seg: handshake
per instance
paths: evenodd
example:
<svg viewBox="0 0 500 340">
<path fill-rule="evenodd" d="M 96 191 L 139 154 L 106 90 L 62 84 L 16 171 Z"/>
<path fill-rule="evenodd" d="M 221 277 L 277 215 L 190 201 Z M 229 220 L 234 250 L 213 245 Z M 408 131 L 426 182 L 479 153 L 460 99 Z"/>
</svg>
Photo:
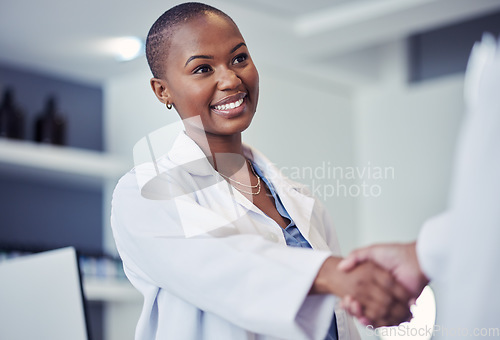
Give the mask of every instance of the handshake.
<svg viewBox="0 0 500 340">
<path fill-rule="evenodd" d="M 341 304 L 344 309 L 359 320 L 362 324 L 376 327 L 387 326 L 394 326 L 411 319 L 410 307 L 429 281 L 421 270 L 417 257 L 415 243 L 407 244 L 390 244 L 376 245 L 356 250 L 343 259 L 336 257 L 330 257 L 325 261 L 316 278 L 311 293 L 328 293 L 336 295 L 342 299 Z"/>
</svg>

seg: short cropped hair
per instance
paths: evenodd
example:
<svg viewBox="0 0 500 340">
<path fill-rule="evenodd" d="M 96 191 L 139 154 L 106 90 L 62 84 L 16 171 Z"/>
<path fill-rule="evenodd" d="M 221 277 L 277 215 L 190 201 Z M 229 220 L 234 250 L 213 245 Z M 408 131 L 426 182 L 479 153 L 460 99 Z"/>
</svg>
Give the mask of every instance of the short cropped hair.
<svg viewBox="0 0 500 340">
<path fill-rule="evenodd" d="M 154 78 L 161 78 L 165 71 L 165 63 L 171 43 L 171 38 L 180 25 L 186 23 L 195 18 L 211 13 L 222 16 L 235 23 L 229 16 L 220 10 L 211 6 L 202 3 L 194 2 L 186 2 L 173 7 L 161 15 L 155 22 L 150 29 L 146 41 L 146 55 L 149 66 Z"/>
</svg>

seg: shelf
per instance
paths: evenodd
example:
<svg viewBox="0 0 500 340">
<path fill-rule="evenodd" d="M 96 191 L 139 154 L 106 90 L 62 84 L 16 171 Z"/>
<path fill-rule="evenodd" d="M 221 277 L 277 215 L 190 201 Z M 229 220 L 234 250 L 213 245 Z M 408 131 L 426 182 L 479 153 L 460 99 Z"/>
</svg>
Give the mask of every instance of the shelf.
<svg viewBox="0 0 500 340">
<path fill-rule="evenodd" d="M 93 183 L 102 184 L 104 181 L 117 179 L 126 172 L 129 168 L 127 163 L 121 159 L 102 152 L 93 151 L 62 146 L 58 146 L 43 144 L 38 144 L 26 141 L 16 141 L 4 139 L 0 139 L 0 167 L 3 172 L 7 172 L 16 175 L 25 175 L 34 176 L 40 178 L 51 178 L 59 181 L 66 180 L 76 184 L 88 184 Z"/>
<path fill-rule="evenodd" d="M 141 294 L 126 280 L 98 279 L 100 278 L 83 278 L 83 287 L 85 296 L 87 300 L 93 301 L 116 302 L 125 303 L 123 302 L 141 303 L 143 298 Z"/>
</svg>

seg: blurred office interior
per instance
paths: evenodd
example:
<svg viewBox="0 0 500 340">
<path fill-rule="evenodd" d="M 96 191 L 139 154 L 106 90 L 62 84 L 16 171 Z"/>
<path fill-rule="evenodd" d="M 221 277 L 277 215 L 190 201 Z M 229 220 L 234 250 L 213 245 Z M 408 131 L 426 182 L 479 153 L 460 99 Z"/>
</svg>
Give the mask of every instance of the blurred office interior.
<svg viewBox="0 0 500 340">
<path fill-rule="evenodd" d="M 500 34 L 500 0 L 252 0 L 205 1 L 228 13 L 238 24 L 260 73 L 260 100 L 254 122 L 244 134 L 244 141 L 260 149 L 289 176 L 310 186 L 313 192 L 323 200 L 334 220 L 344 255 L 358 246 L 381 241 L 407 241 L 415 239 L 423 222 L 446 207 L 454 148 L 465 106 L 463 99 L 464 73 L 471 48 L 484 32 Z M 135 322 L 140 312 L 141 298 L 123 276 L 109 226 L 110 201 L 113 188 L 120 176 L 135 164 L 132 155 L 134 144 L 150 132 L 178 121 L 175 112 L 166 110 L 156 99 L 149 87 L 150 73 L 143 53 L 133 57 L 119 56 L 120 39 L 134 37 L 144 41 L 150 26 L 162 12 L 180 2 L 170 1 L 101 1 L 71 2 L 58 0 L 36 1 L 2 0 L 0 11 L 0 94 L 10 90 L 22 116 L 23 135 L 19 138 L 0 137 L 0 261 L 24 254 L 68 246 L 75 246 L 80 254 L 93 339 L 132 339 Z M 36 122 L 51 95 L 56 98 L 59 115 L 64 118 L 66 138 L 63 146 L 35 140 Z"/>
</svg>

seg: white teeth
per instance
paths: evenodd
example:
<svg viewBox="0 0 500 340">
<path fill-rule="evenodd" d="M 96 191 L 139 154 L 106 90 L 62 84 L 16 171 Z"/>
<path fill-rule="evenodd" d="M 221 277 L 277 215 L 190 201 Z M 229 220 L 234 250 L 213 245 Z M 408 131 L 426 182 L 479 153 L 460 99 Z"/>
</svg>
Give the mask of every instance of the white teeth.
<svg viewBox="0 0 500 340">
<path fill-rule="evenodd" d="M 235 102 L 223 105 L 219 105 L 215 106 L 215 109 L 218 110 L 222 111 L 232 109 L 239 107 L 243 103 L 244 99 L 243 98 Z"/>
</svg>

